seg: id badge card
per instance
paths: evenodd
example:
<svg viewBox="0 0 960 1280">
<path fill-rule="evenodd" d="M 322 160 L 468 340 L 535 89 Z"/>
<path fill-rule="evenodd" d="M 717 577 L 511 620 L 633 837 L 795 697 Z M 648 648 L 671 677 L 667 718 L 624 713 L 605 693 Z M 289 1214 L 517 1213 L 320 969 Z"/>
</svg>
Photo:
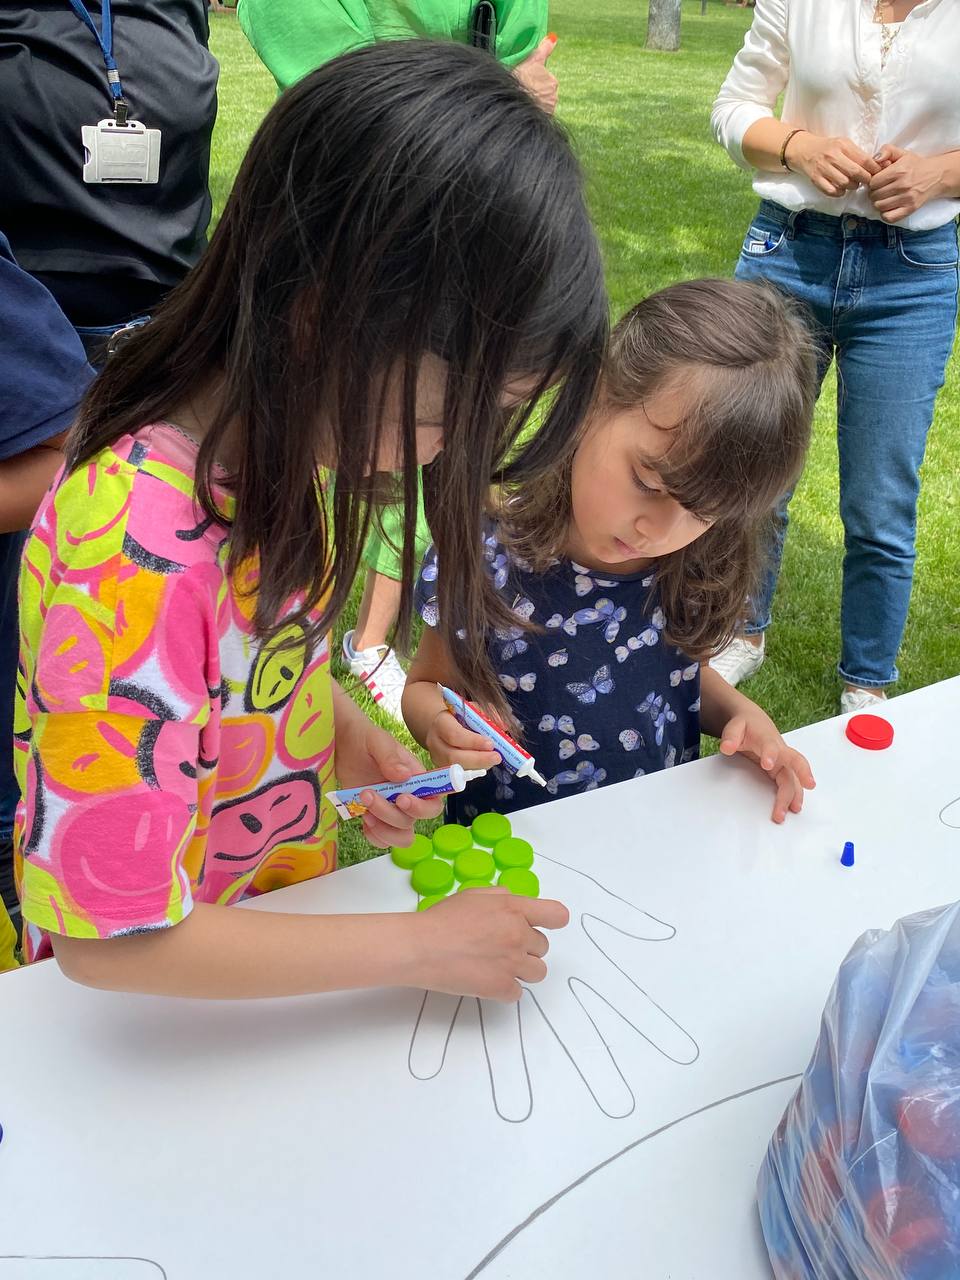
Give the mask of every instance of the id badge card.
<svg viewBox="0 0 960 1280">
<path fill-rule="evenodd" d="M 82 126 L 83 161 L 83 182 L 97 184 L 117 183 L 136 184 L 154 184 L 158 181 L 161 137 L 161 130 L 147 128 L 139 121 L 129 120 L 119 126 L 114 119 L 102 119 L 95 125 Z"/>
</svg>

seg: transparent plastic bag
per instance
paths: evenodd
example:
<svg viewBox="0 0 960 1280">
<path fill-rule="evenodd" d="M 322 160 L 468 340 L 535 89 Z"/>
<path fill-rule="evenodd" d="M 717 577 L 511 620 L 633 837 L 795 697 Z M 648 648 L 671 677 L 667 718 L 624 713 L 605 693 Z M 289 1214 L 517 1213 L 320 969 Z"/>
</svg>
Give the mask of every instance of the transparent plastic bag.
<svg viewBox="0 0 960 1280">
<path fill-rule="evenodd" d="M 889 932 L 871 931 L 860 937 L 844 960 L 826 1006 L 814 1055 L 771 1141 L 758 1181 L 758 1202 L 765 1241 L 777 1280 L 960 1280 L 960 903 L 903 918 Z"/>
</svg>

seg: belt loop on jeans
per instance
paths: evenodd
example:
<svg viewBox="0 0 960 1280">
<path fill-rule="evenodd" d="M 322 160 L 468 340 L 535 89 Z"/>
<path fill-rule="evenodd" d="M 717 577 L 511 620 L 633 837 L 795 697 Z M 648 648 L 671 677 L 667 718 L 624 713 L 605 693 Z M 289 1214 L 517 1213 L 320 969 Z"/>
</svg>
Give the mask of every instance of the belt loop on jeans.
<svg viewBox="0 0 960 1280">
<path fill-rule="evenodd" d="M 785 229 L 785 235 L 787 239 L 792 240 L 795 238 L 797 221 L 802 211 L 803 210 L 795 210 L 790 213 L 788 217 Z"/>
<path fill-rule="evenodd" d="M 891 250 L 896 248 L 897 244 L 897 228 L 889 224 L 885 224 L 886 242 L 886 247 Z"/>
</svg>

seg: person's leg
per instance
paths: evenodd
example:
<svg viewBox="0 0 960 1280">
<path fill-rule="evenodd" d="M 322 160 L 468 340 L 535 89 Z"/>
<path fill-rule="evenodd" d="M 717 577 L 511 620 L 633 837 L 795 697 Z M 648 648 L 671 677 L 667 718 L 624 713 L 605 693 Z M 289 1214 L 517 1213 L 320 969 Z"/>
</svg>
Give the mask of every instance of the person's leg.
<svg viewBox="0 0 960 1280">
<path fill-rule="evenodd" d="M 830 331 L 830 307 L 839 258 L 837 242 L 829 237 L 798 234 L 785 211 L 763 202 L 745 237 L 735 272 L 736 279 L 770 283 L 807 308 L 818 347 L 818 380 L 821 385 L 834 352 Z M 772 603 L 777 585 L 789 519 L 788 505 L 793 493 L 785 494 L 774 511 L 763 575 L 758 590 L 750 601 L 750 616 L 740 635 L 710 663 L 732 685 L 756 673 L 764 659 L 764 635 L 772 620 Z"/>
<path fill-rule="evenodd" d="M 381 510 L 376 526 L 372 527 L 364 552 L 364 561 L 367 567 L 364 589 L 355 629 L 344 634 L 343 657 L 350 671 L 365 684 L 378 706 L 397 719 L 402 719 L 400 704 L 406 676 L 397 656 L 389 644 L 389 638 L 397 619 L 402 598 L 401 559 L 404 535 L 402 506 L 394 505 Z M 431 541 L 423 507 L 422 486 L 418 486 L 417 520 L 415 530 L 415 559 L 421 559 Z"/>
<path fill-rule="evenodd" d="M 935 232 L 915 233 L 898 231 L 875 237 L 866 247 L 865 270 L 857 301 L 838 322 L 838 441 L 840 461 L 840 508 L 845 534 L 841 621 L 842 644 L 839 672 L 848 690 L 881 690 L 898 678 L 896 661 L 908 611 L 913 575 L 919 471 L 936 400 L 953 342 L 956 321 L 958 277 L 956 227 L 952 224 Z M 844 709 L 859 709 L 861 701 L 845 695 Z"/>
<path fill-rule="evenodd" d="M 364 589 L 353 634 L 353 644 L 356 650 L 374 649 L 385 645 L 398 616 L 402 597 L 402 582 L 373 568 L 367 568 Z"/>
</svg>

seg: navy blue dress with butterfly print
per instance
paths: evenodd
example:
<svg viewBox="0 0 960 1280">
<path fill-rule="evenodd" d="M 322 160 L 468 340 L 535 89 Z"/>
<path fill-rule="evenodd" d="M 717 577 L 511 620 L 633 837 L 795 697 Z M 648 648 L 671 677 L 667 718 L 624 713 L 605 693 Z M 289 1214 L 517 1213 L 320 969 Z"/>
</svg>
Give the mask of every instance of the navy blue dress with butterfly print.
<svg viewBox="0 0 960 1280">
<path fill-rule="evenodd" d="M 522 745 L 535 756 L 537 769 L 547 780 L 546 789 L 499 766 L 447 800 L 448 821 L 468 822 L 485 810 L 506 813 L 566 795 L 637 777 L 696 758 L 699 752 L 700 666 L 663 638 L 665 619 L 655 597 L 651 570 L 628 577 L 596 572 L 562 559 L 542 574 L 534 574 L 489 531 L 484 536 L 484 558 L 496 589 L 507 598 L 518 617 L 538 624 L 543 631 L 530 633 L 519 626 L 493 632 L 490 645 L 491 660 L 522 731 Z M 437 626 L 438 614 L 435 585 L 439 569 L 434 547 L 425 556 L 416 592 L 417 607 L 427 626 Z"/>
</svg>

